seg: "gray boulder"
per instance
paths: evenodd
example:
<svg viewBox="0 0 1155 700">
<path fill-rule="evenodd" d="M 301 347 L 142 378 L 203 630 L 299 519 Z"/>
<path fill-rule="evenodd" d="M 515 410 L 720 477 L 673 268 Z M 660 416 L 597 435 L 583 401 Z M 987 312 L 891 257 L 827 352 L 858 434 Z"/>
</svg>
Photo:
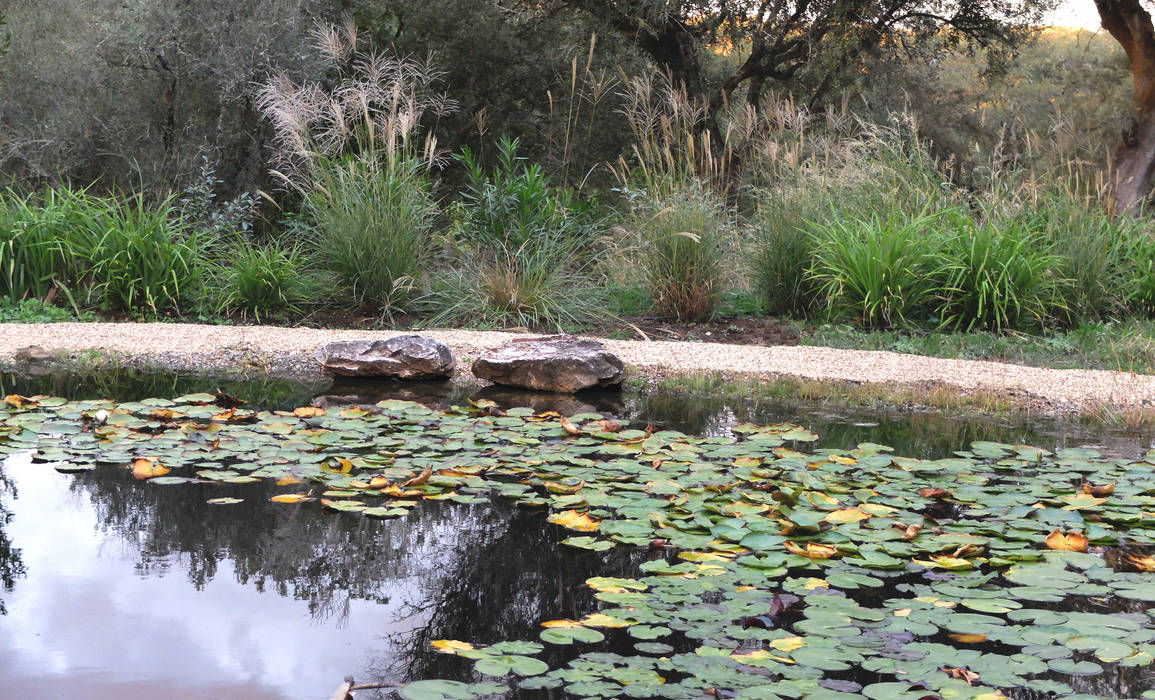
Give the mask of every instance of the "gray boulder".
<svg viewBox="0 0 1155 700">
<path fill-rule="evenodd" d="M 541 338 L 530 338 L 513 340 L 480 355 L 472 364 L 472 371 L 475 376 L 498 384 L 542 391 L 570 393 L 588 389 L 614 387 L 620 385 L 625 375 L 623 362 L 600 342 L 566 335 Z"/>
<path fill-rule="evenodd" d="M 416 335 L 404 335 L 382 340 L 355 340 L 330 343 L 318 349 L 315 356 L 324 368 L 343 376 L 375 378 L 416 379 L 427 380 L 451 377 L 456 362 L 451 352 L 444 344 L 428 338 Z"/>
</svg>

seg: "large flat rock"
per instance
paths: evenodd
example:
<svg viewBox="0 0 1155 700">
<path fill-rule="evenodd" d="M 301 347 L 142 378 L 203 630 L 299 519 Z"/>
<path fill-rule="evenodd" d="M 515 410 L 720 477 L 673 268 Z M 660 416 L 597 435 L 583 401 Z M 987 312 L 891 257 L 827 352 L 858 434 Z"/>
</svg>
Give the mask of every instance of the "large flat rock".
<svg viewBox="0 0 1155 700">
<path fill-rule="evenodd" d="M 498 384 L 542 391 L 571 393 L 587 389 L 615 387 L 621 384 L 625 375 L 623 362 L 598 341 L 563 335 L 540 338 L 517 339 L 485 352 L 472 363 L 472 371 L 475 376 Z"/>
<path fill-rule="evenodd" d="M 324 368 L 340 375 L 354 377 L 424 380 L 443 379 L 451 376 L 455 365 L 455 360 L 449 349 L 442 343 L 419 335 L 404 335 L 387 339 L 338 341 L 324 345 L 316 351 L 315 356 Z"/>
</svg>

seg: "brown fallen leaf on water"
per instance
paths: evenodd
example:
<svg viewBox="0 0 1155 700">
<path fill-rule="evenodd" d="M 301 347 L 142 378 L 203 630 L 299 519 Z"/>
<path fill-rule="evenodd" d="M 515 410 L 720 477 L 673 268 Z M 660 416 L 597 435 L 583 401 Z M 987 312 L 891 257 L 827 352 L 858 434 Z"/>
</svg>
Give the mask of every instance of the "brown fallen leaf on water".
<svg viewBox="0 0 1155 700">
<path fill-rule="evenodd" d="M 585 485 L 584 481 L 580 480 L 573 484 L 563 484 L 559 482 L 549 481 L 543 482 L 543 485 L 549 493 L 564 495 L 572 495 L 578 493 Z"/>
<path fill-rule="evenodd" d="M 622 425 L 616 421 L 606 420 L 596 420 L 589 424 L 592 425 L 597 431 L 611 433 L 621 431 Z"/>
<path fill-rule="evenodd" d="M 1147 555 L 1123 554 L 1123 561 L 1141 571 L 1148 572 L 1155 572 L 1155 556 Z"/>
<path fill-rule="evenodd" d="M 461 651 L 471 651 L 475 648 L 471 643 L 454 640 L 436 640 L 431 642 L 431 647 L 436 651 L 440 653 L 451 654 L 455 654 Z"/>
<path fill-rule="evenodd" d="M 6 396 L 4 400 L 7 405 L 16 408 L 21 408 L 26 406 L 33 407 L 38 406 L 40 402 L 18 394 L 11 394 Z"/>
<path fill-rule="evenodd" d="M 150 412 L 150 417 L 161 421 L 169 421 L 181 414 L 171 409 L 161 408 L 157 408 Z"/>
<path fill-rule="evenodd" d="M 557 619 L 555 620 L 551 620 L 540 623 L 542 627 L 549 628 L 576 628 L 584 626 L 580 621 L 569 619 Z"/>
<path fill-rule="evenodd" d="M 900 523 L 896 523 L 893 527 L 903 530 L 902 540 L 907 541 L 913 540 L 921 530 L 923 526 L 919 524 L 904 525 Z"/>
<path fill-rule="evenodd" d="M 151 458 L 138 458 L 133 462 L 132 469 L 133 477 L 138 480 L 145 480 L 160 476 L 167 474 L 170 470 Z"/>
<path fill-rule="evenodd" d="M 944 667 L 939 668 L 953 678 L 966 681 L 968 685 L 973 685 L 976 681 L 980 680 L 980 675 L 967 669 L 955 667 Z"/>
<path fill-rule="evenodd" d="M 293 476 L 285 476 L 277 480 L 276 484 L 280 486 L 287 485 L 293 485 L 303 483 L 303 480 L 297 477 Z"/>
<path fill-rule="evenodd" d="M 314 500 L 307 494 L 297 493 L 295 494 L 281 494 L 270 498 L 270 501 L 281 503 L 292 504 L 305 502 Z"/>
<path fill-rule="evenodd" d="M 811 542 L 806 543 L 805 547 L 791 541 L 787 541 L 783 543 L 784 548 L 791 553 L 813 559 L 829 559 L 835 557 L 838 552 L 836 548 L 830 545 Z"/>
<path fill-rule="evenodd" d="M 349 475 L 353 470 L 353 465 L 350 459 L 341 457 L 337 457 L 325 462 L 321 465 L 324 470 L 331 472 Z"/>
<path fill-rule="evenodd" d="M 596 531 L 601 522 L 587 513 L 583 513 L 573 510 L 565 510 L 557 513 L 548 517 L 549 522 L 580 532 L 591 532 Z"/>
<path fill-rule="evenodd" d="M 245 401 L 230 395 L 218 388 L 215 393 L 216 398 L 215 403 L 220 406 L 226 409 L 234 409 L 245 404 Z"/>
<path fill-rule="evenodd" d="M 829 513 L 822 519 L 826 522 L 833 524 L 840 524 L 855 523 L 868 518 L 871 516 L 857 507 L 852 507 L 839 510 Z"/>
<path fill-rule="evenodd" d="M 924 498 L 941 499 L 947 498 L 951 495 L 951 491 L 941 487 L 925 487 L 919 489 L 917 493 Z"/>
<path fill-rule="evenodd" d="M 579 435 L 583 432 L 578 428 L 565 416 L 559 416 L 560 422 L 563 429 L 568 435 Z"/>
<path fill-rule="evenodd" d="M 1104 497 L 1114 493 L 1116 484 L 1115 482 L 1103 485 L 1093 485 L 1089 483 L 1084 483 L 1083 488 L 1083 493 L 1097 497 Z"/>
<path fill-rule="evenodd" d="M 1088 539 L 1081 531 L 1071 531 L 1065 534 L 1056 529 L 1046 537 L 1045 544 L 1049 549 L 1056 550 L 1079 552 L 1086 552 L 1088 548 Z"/>
<path fill-rule="evenodd" d="M 957 642 L 970 644 L 975 643 L 981 643 L 987 641 L 987 633 L 975 634 L 949 633 L 948 636 L 953 640 Z"/>
<path fill-rule="evenodd" d="M 400 487 L 405 488 L 424 485 L 429 479 L 432 474 L 432 466 L 427 465 L 420 474 L 402 483 Z"/>
<path fill-rule="evenodd" d="M 425 495 L 421 491 L 413 490 L 402 490 L 398 485 L 394 484 L 383 488 L 381 490 L 382 495 L 388 496 L 394 498 L 420 498 Z"/>
<path fill-rule="evenodd" d="M 293 415 L 299 418 L 309 418 L 322 416 L 326 415 L 326 411 L 324 409 L 315 407 L 299 407 L 293 410 Z"/>
<path fill-rule="evenodd" d="M 389 486 L 391 482 L 388 478 L 382 475 L 378 475 L 371 478 L 368 483 L 370 488 L 375 489 L 381 489 Z"/>
</svg>

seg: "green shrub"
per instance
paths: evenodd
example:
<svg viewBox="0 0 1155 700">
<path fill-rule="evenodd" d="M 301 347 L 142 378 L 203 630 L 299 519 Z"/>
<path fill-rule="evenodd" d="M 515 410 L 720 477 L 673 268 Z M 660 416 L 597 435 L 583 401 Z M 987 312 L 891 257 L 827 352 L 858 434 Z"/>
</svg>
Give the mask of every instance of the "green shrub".
<svg viewBox="0 0 1155 700">
<path fill-rule="evenodd" d="M 762 212 L 758 223 L 752 273 L 755 287 L 765 303 L 767 312 L 773 315 L 804 318 L 813 313 L 817 300 L 817 289 L 807 274 L 813 265 L 817 245 L 802 220 L 790 216 L 791 212 L 776 207 L 770 212 Z"/>
<path fill-rule="evenodd" d="M 94 320 L 95 316 L 90 312 L 84 311 L 76 312 L 72 310 L 46 303 L 40 299 L 30 298 L 13 303 L 4 298 L 0 298 L 0 323 L 47 323 Z"/>
<path fill-rule="evenodd" d="M 239 312 L 244 318 L 251 314 L 259 323 L 263 315 L 267 317 L 284 311 L 299 312 L 302 304 L 308 297 L 309 283 L 305 273 L 304 255 L 299 246 L 284 248 L 273 246 L 262 246 L 246 238 L 228 246 L 226 257 L 217 271 L 216 285 L 218 289 L 216 309 L 221 312 Z"/>
<path fill-rule="evenodd" d="M 606 293 L 593 258 L 595 243 L 602 230 L 601 218 L 594 207 L 576 208 L 569 193 L 552 186 L 539 167 L 517 157 L 518 141 L 502 138 L 498 148 L 497 167 L 488 174 L 468 149 L 458 157 L 470 173 L 470 185 L 459 207 L 460 217 L 454 238 L 456 256 L 428 299 L 435 314 L 431 323 L 473 323 L 488 326 L 515 326 L 563 331 L 583 328 L 607 318 Z"/>
<path fill-rule="evenodd" d="M 689 186 L 642 206 L 634 217 L 641 247 L 638 263 L 656 310 L 682 321 L 699 321 L 708 319 L 718 310 L 724 290 L 724 268 L 727 240 L 732 223 L 731 215 L 727 207 L 701 187 Z"/>
<path fill-rule="evenodd" d="M 415 158 L 398 158 L 385 161 L 368 156 L 351 156 L 316 165 L 312 173 L 312 188 L 305 193 L 302 220 L 308 241 L 316 255 L 319 269 L 332 275 L 341 293 L 357 304 L 371 304 L 387 314 L 406 309 L 432 259 L 435 246 L 434 229 L 438 208 L 431 192 L 424 164 Z"/>
<path fill-rule="evenodd" d="M 941 250 L 944 262 L 940 270 L 940 327 L 965 332 L 982 329 L 999 332 L 1040 328 L 1064 309 L 1060 294 L 1067 281 L 1057 278 L 1056 271 L 1062 267 L 1063 259 L 1051 252 L 1051 245 L 1021 222 L 990 222 L 976 227 L 969 218 L 963 220 L 960 216 L 959 225 Z"/>
<path fill-rule="evenodd" d="M 471 323 L 486 327 L 520 327 L 568 332 L 588 327 L 607 318 L 607 292 L 590 270 L 591 262 L 581 263 L 582 252 L 555 240 L 553 245 L 545 243 L 528 243 L 516 249 L 502 246 L 461 257 L 456 263 L 457 269 L 443 275 L 429 300 L 436 313 L 430 324 Z"/>
<path fill-rule="evenodd" d="M 1143 235 L 1140 230 L 1141 223 L 1128 217 L 1114 218 L 1096 204 L 1084 202 L 1064 193 L 1050 193 L 1025 206 L 1012 216 L 1011 220 L 1039 233 L 1059 259 L 1055 274 L 1067 282 L 1061 291 L 1065 307 L 1064 320 L 1071 325 L 1078 325 L 1084 322 L 1114 318 L 1125 314 L 1133 265 L 1138 262 L 1132 258 L 1134 242 Z"/>
<path fill-rule="evenodd" d="M 469 239 L 484 246 L 518 248 L 541 236 L 573 235 L 576 230 L 569 228 L 573 218 L 571 197 L 567 191 L 552 187 L 541 167 L 518 157 L 519 140 L 503 137 L 498 141 L 496 167 L 489 172 L 484 169 L 478 157 L 467 147 L 454 157 L 468 170 L 469 182 L 462 198 L 464 215 L 463 230 Z"/>
<path fill-rule="evenodd" d="M 49 189 L 39 196 L 18 195 L 10 191 L 0 196 L 0 295 L 12 302 L 27 298 L 43 299 L 62 289 L 67 293 L 76 290 L 82 282 L 98 222 L 109 206 L 108 202 L 87 192 L 61 185 Z"/>
<path fill-rule="evenodd" d="M 885 218 L 876 215 L 817 225 L 814 230 L 816 244 L 815 261 L 810 276 L 818 287 L 828 309 L 834 317 L 847 317 L 866 327 L 887 327 L 925 319 L 934 292 L 931 232 L 936 216 L 922 215 L 906 221 L 894 211 Z"/>
<path fill-rule="evenodd" d="M 199 238 L 195 230 L 188 227 L 174 209 L 172 197 L 154 206 L 146 204 L 141 194 L 111 199 L 107 208 L 96 222 L 96 238 L 88 254 L 93 284 L 89 292 L 107 310 L 156 316 L 168 312 L 188 311 L 194 302 L 199 301 L 203 290 L 205 241 Z"/>
</svg>

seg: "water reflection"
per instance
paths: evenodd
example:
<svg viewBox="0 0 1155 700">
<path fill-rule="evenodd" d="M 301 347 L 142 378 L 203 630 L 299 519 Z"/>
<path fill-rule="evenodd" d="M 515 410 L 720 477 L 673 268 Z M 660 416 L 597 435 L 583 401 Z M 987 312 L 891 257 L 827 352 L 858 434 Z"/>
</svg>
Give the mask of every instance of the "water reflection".
<svg viewBox="0 0 1155 700">
<path fill-rule="evenodd" d="M 7 506 L 7 501 L 17 495 L 14 482 L 0 469 L 0 585 L 5 593 L 11 593 L 17 578 L 21 577 L 26 573 L 20 549 L 15 546 L 8 531 L 13 515 Z M 0 596 L 0 616 L 8 614 L 4 596 Z"/>
<path fill-rule="evenodd" d="M 7 535 L 24 550 L 26 572 L 7 596 L 9 614 L 0 630 L 0 697 L 53 697 L 52 688 L 94 683 L 112 695 L 174 697 L 271 697 L 327 697 L 347 672 L 366 679 L 461 674 L 445 657 L 428 652 L 427 640 L 449 635 L 480 640 L 522 636 L 545 616 L 590 612 L 593 603 L 579 583 L 596 572 L 631 568 L 629 554 L 579 556 L 557 551 L 558 533 L 538 515 L 507 508 L 428 503 L 405 519 L 385 521 L 321 513 L 313 504 L 297 506 L 269 503 L 270 485 L 157 487 L 134 483 L 115 467 L 67 477 L 22 455 L 8 459 L 3 468 L 15 488 L 4 501 L 11 514 Z M 229 495 L 246 499 L 241 505 L 212 506 L 204 500 Z"/>
<path fill-rule="evenodd" d="M 592 591 L 580 583 L 590 575 L 633 576 L 646 551 L 618 549 L 600 556 L 559 550 L 560 533 L 539 514 L 510 507 L 427 502 L 405 519 L 385 522 L 321 512 L 313 503 L 297 506 L 269 503 L 274 485 L 191 484 L 174 487 L 140 485 L 113 467 L 66 477 L 24 456 L 8 460 L 0 471 L 0 607 L 8 613 L 0 625 L 0 697 L 326 698 L 346 673 L 362 681 L 400 681 L 422 677 L 469 678 L 469 663 L 429 652 L 428 641 L 446 638 L 488 643 L 506 639 L 533 639 L 541 619 L 581 616 L 595 608 Z M 506 408 L 523 405 L 570 414 L 593 411 L 695 434 L 723 434 L 736 423 L 800 422 L 823 436 L 818 447 L 843 447 L 869 441 L 888 445 L 904 456 L 940 457 L 980 439 L 1059 447 L 1111 440 L 1124 453 L 1140 450 L 1134 436 L 1095 435 L 1069 424 L 1008 425 L 989 420 L 959 421 L 928 414 L 834 412 L 820 405 L 722 401 L 665 394 L 550 396 L 443 383 L 402 387 L 391 383 L 219 382 L 211 379 L 128 373 L 114 376 L 17 378 L 0 376 L 0 391 L 126 400 L 221 389 L 261 407 L 281 408 L 312 403 L 343 405 L 403 397 L 445 407 L 484 397 Z M 1082 690 L 1118 694 L 1127 675 L 1075 680 Z M 572 650 L 549 646 L 544 660 L 557 667 Z M 210 506 L 205 500 L 225 496 L 246 499 L 234 506 Z M 612 639 L 601 648 L 617 650 Z"/>
</svg>

